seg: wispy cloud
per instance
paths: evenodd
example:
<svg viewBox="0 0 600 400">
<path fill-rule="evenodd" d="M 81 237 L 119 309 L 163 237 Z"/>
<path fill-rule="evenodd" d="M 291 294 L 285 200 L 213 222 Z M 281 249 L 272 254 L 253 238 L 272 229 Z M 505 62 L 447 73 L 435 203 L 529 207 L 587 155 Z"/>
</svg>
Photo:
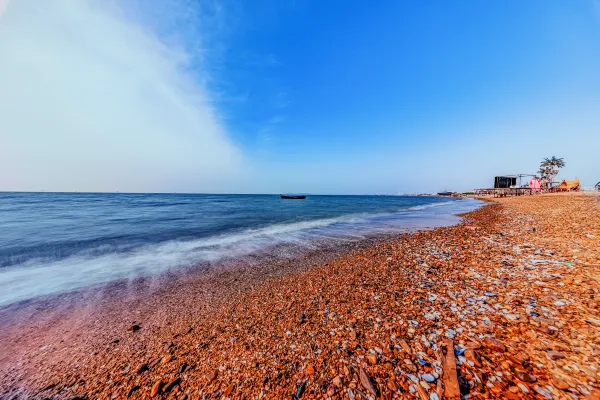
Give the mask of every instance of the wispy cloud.
<svg viewBox="0 0 600 400">
<path fill-rule="evenodd" d="M 279 124 L 285 120 L 285 117 L 281 115 L 275 115 L 267 120 L 259 130 L 257 134 L 258 140 L 263 145 L 267 144 L 273 140 L 273 133 L 276 129 Z"/>
<path fill-rule="evenodd" d="M 197 42 L 179 43 L 176 35 L 168 35 L 168 23 L 159 32 L 133 19 L 115 3 L 91 0 L 24 0 L 7 2 L 0 0 L 0 38 L 0 107 L 2 114 L 0 121 L 0 190 L 40 190 L 223 191 L 242 169 L 241 152 L 230 140 L 214 106 L 210 93 L 203 84 L 211 78 L 202 65 L 204 48 L 209 48 L 201 36 L 196 37 Z"/>
<path fill-rule="evenodd" d="M 283 64 L 273 53 L 263 54 L 253 52 L 249 51 L 245 51 L 237 57 L 240 64 L 246 68 L 253 69 L 266 69 L 276 67 L 283 66 Z"/>
<path fill-rule="evenodd" d="M 10 0 L 0 0 L 0 16 L 1 18 L 6 9 L 8 5 L 8 1 Z"/>
<path fill-rule="evenodd" d="M 275 96 L 275 100 L 274 105 L 275 107 L 280 109 L 287 108 L 290 104 L 290 102 L 288 94 L 286 91 L 279 91 Z"/>
<path fill-rule="evenodd" d="M 285 117 L 281 115 L 275 115 L 268 120 L 268 124 L 271 125 L 275 125 L 280 123 L 284 121 L 285 119 Z"/>
</svg>

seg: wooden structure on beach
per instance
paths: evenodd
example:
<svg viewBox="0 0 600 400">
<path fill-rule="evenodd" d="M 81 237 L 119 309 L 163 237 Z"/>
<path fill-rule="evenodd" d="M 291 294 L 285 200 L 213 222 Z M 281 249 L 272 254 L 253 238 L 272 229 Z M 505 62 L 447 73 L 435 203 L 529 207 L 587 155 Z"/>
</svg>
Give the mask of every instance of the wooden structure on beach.
<svg viewBox="0 0 600 400">
<path fill-rule="evenodd" d="M 485 188 L 475 189 L 474 192 L 475 196 L 483 196 L 506 197 L 511 196 L 532 195 L 540 191 L 539 190 L 528 186 L 521 185 L 522 178 L 527 177 L 533 177 L 536 175 L 530 174 L 520 174 L 516 175 L 510 175 L 494 176 L 494 188 Z"/>
<path fill-rule="evenodd" d="M 486 196 L 503 197 L 527 195 L 531 195 L 542 192 L 549 193 L 563 192 L 580 191 L 580 183 L 578 178 L 572 181 L 564 180 L 549 187 L 543 189 L 527 186 L 520 186 L 512 185 L 508 186 L 508 183 L 512 183 L 516 182 L 516 178 L 520 178 L 531 175 L 520 174 L 522 175 L 495 177 L 495 184 L 493 188 L 474 189 L 475 196 Z"/>
<path fill-rule="evenodd" d="M 504 197 L 515 196 L 528 195 L 532 195 L 538 192 L 537 190 L 532 188 L 526 187 L 515 187 L 511 188 L 490 188 L 476 189 L 474 190 L 475 196 L 485 196 Z"/>
<path fill-rule="evenodd" d="M 558 185 L 550 188 L 549 187 L 548 192 L 563 192 L 576 191 L 580 191 L 580 183 L 578 178 L 577 177 L 574 181 L 570 181 L 564 180 Z"/>
<path fill-rule="evenodd" d="M 496 176 L 494 182 L 494 188 L 497 189 L 501 189 L 515 187 L 517 184 L 517 176 L 514 176 L 510 175 L 512 176 Z"/>
</svg>

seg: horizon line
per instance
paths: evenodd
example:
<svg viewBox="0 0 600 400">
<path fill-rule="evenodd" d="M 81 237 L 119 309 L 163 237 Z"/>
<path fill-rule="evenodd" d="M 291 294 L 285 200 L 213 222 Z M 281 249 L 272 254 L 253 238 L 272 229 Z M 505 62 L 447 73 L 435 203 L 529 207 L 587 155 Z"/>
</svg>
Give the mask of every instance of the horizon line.
<svg viewBox="0 0 600 400">
<path fill-rule="evenodd" d="M 216 192 L 212 193 L 206 192 L 131 192 L 109 191 L 46 191 L 8 190 L 0 190 L 0 193 L 26 193 L 39 194 L 43 193 L 56 194 L 149 194 L 166 194 L 189 195 L 271 195 L 278 196 L 281 194 L 289 194 L 288 192 L 268 193 L 234 193 Z M 408 196 L 431 195 L 438 194 L 431 192 L 425 192 L 421 193 L 405 193 L 401 194 L 383 193 L 341 194 L 308 193 L 301 193 L 302 195 L 313 196 L 393 196 Z"/>
</svg>

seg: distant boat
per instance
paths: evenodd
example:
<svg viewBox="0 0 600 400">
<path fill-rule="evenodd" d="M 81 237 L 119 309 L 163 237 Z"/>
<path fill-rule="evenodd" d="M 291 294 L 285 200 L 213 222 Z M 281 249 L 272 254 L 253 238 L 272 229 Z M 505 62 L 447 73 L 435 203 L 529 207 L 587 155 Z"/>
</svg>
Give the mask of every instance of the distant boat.
<svg viewBox="0 0 600 400">
<path fill-rule="evenodd" d="M 283 199 L 305 199 L 306 197 L 306 195 L 288 195 L 280 194 L 280 198 Z"/>
<path fill-rule="evenodd" d="M 453 194 L 453 192 L 445 191 L 446 192 L 442 192 L 436 193 L 440 196 L 452 196 Z"/>
</svg>

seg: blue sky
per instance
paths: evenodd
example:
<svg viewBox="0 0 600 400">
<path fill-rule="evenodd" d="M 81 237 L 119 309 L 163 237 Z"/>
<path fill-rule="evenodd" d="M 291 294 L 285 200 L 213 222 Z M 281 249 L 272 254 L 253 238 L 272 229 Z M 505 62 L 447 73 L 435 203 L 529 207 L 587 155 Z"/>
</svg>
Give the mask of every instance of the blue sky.
<svg viewBox="0 0 600 400">
<path fill-rule="evenodd" d="M 45 60 L 56 64 L 55 91 L 68 83 L 68 94 L 61 112 L 71 130 L 74 112 L 102 126 L 98 134 L 106 148 L 94 149 L 78 128 L 63 139 L 63 124 L 52 132 L 47 146 L 65 148 L 60 158 L 69 164 L 47 171 L 59 159 L 47 156 L 43 145 L 33 157 L 28 145 L 42 135 L 33 122 L 24 128 L 17 117 L 4 128 L 15 136 L 8 138 L 12 170 L 26 170 L 0 179 L 0 190 L 89 190 L 112 191 L 385 193 L 460 190 L 490 186 L 494 175 L 535 172 L 541 158 L 554 155 L 565 158 L 567 166 L 561 174 L 568 179 L 578 175 L 585 186 L 600 180 L 600 3 L 594 0 L 462 1 L 382 1 L 378 3 L 330 1 L 162 1 L 150 10 L 141 2 L 57 1 L 51 10 L 39 10 L 41 1 L 23 0 L 26 6 L 9 3 L 0 19 L 0 52 L 10 52 L 17 61 L 0 73 L 12 82 L 12 91 L 22 91 L 19 79 L 31 81 L 29 75 L 18 76 L 28 62 L 29 74 L 44 73 L 44 63 L 30 55 L 39 48 L 61 48 Z M 82 79 L 94 79 L 95 74 L 120 86 L 113 96 L 100 90 L 82 91 L 79 83 L 61 76 L 66 67 L 82 72 Z M 18 28 L 33 13 L 27 7 L 37 7 L 37 18 L 47 22 L 47 31 Z M 72 44 L 73 34 L 65 31 L 50 40 L 41 36 L 71 27 L 90 33 Z M 19 35 L 29 40 L 31 49 L 13 49 L 6 41 Z M 45 95 L 47 82 L 28 88 L 36 98 Z M 110 56 L 89 60 L 100 42 Z M 26 114 L 7 97 L 5 101 L 17 115 Z M 82 98 L 89 104 L 81 114 L 75 109 Z M 118 113 L 113 109 L 115 96 L 122 100 Z M 73 163 L 82 167 L 77 173 L 66 172 Z M 41 157 L 46 163 L 31 167 Z M 143 134 L 152 131 L 151 141 Z"/>
</svg>

